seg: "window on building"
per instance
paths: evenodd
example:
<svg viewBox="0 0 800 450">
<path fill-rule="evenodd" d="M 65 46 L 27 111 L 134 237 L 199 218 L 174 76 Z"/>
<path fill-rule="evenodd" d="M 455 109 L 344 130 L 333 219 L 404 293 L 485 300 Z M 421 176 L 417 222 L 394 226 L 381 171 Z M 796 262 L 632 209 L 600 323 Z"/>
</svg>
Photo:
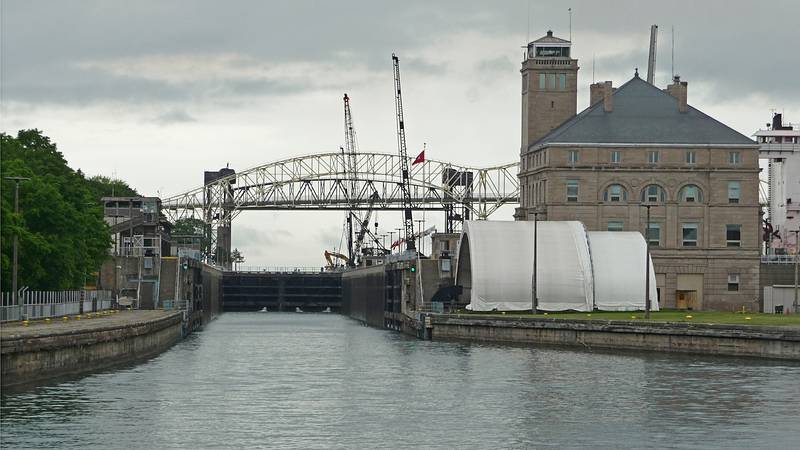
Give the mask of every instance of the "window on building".
<svg viewBox="0 0 800 450">
<path fill-rule="evenodd" d="M 739 291 L 740 278 L 740 274 L 736 273 L 732 273 L 728 274 L 728 281 L 727 285 L 728 287 L 727 291 Z"/>
<path fill-rule="evenodd" d="M 529 82 L 529 77 L 528 73 L 524 73 L 522 77 L 522 92 L 526 92 L 528 90 Z"/>
<path fill-rule="evenodd" d="M 660 245 L 661 225 L 657 223 L 651 223 L 648 228 L 647 233 L 646 239 L 649 245 L 656 247 Z"/>
<path fill-rule="evenodd" d="M 563 91 L 566 90 L 566 74 L 564 73 L 560 73 L 559 75 L 558 73 L 559 90 Z"/>
<path fill-rule="evenodd" d="M 619 151 L 611 151 L 610 154 L 610 162 L 613 163 L 620 163 L 621 161 L 621 152 Z"/>
<path fill-rule="evenodd" d="M 685 162 L 688 164 L 696 164 L 696 152 L 694 151 L 686 151 L 685 158 Z"/>
<path fill-rule="evenodd" d="M 548 86 L 548 90 L 556 90 L 556 74 L 554 73 L 548 73 L 547 76 Z"/>
<path fill-rule="evenodd" d="M 540 73 L 539 76 L 539 90 L 545 90 L 546 88 L 546 74 L 542 73 Z"/>
<path fill-rule="evenodd" d="M 741 225 L 737 224 L 727 224 L 726 227 L 726 242 L 727 247 L 741 247 Z"/>
<path fill-rule="evenodd" d="M 740 164 L 741 162 L 741 156 L 739 151 L 730 151 L 729 154 L 729 163 L 732 164 Z"/>
<path fill-rule="evenodd" d="M 579 186 L 578 180 L 567 180 L 567 202 L 578 202 Z"/>
<path fill-rule="evenodd" d="M 613 184 L 608 187 L 604 193 L 604 201 L 617 202 L 623 201 L 627 201 L 627 192 L 624 187 L 618 184 Z"/>
<path fill-rule="evenodd" d="M 569 150 L 568 155 L 568 159 L 569 163 L 577 163 L 579 160 L 579 154 L 578 150 Z"/>
<path fill-rule="evenodd" d="M 698 224 L 694 223 L 684 223 L 682 226 L 682 246 L 687 247 L 696 247 L 698 244 Z"/>
<path fill-rule="evenodd" d="M 648 151 L 648 163 L 653 164 L 655 164 L 659 162 L 659 152 L 657 151 Z"/>
<path fill-rule="evenodd" d="M 740 195 L 741 187 L 739 181 L 728 181 L 728 203 L 739 203 L 740 199 Z"/>
<path fill-rule="evenodd" d="M 662 203 L 666 201 L 665 191 L 658 185 L 652 184 L 645 187 L 642 192 L 641 199 L 642 202 L 651 203 Z"/>
<path fill-rule="evenodd" d="M 624 222 L 622 221 L 608 221 L 607 231 L 624 231 Z"/>
<path fill-rule="evenodd" d="M 698 203 L 702 202 L 702 193 L 699 187 L 695 185 L 686 185 L 681 189 L 680 194 L 680 200 L 684 202 L 691 203 Z"/>
</svg>

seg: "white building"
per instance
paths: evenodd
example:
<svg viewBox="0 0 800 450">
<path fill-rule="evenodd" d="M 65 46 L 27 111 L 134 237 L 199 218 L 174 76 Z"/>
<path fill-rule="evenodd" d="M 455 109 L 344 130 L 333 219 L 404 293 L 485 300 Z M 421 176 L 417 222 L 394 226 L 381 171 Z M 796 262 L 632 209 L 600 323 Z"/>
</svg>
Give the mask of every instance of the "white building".
<svg viewBox="0 0 800 450">
<path fill-rule="evenodd" d="M 760 145 L 759 152 L 759 158 L 768 160 L 768 204 L 767 219 L 773 230 L 768 253 L 773 254 L 793 254 L 797 252 L 795 238 L 793 231 L 800 229 L 800 129 L 782 124 L 782 114 L 774 114 L 771 124 L 767 124 L 767 129 L 757 131 L 754 135 Z"/>
</svg>

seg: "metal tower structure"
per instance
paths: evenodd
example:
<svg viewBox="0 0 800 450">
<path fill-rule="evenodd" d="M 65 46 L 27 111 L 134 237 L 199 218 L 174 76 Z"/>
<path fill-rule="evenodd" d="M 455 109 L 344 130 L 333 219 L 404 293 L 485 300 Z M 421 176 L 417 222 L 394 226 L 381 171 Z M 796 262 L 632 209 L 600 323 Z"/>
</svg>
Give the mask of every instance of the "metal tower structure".
<svg viewBox="0 0 800 450">
<path fill-rule="evenodd" d="M 350 193 L 358 192 L 357 157 L 358 150 L 356 137 L 350 105 L 350 100 L 346 92 L 343 97 L 344 107 L 345 145 L 345 149 L 347 161 L 347 174 L 350 181 Z M 353 240 L 354 231 L 353 222 L 353 218 L 360 224 L 360 219 L 356 211 L 356 204 L 351 202 L 351 208 L 346 214 L 348 250 L 349 259 L 348 263 L 352 268 L 355 264 L 357 255 L 357 250 L 354 251 Z M 351 193 L 351 198 L 356 198 Z"/>
<path fill-rule="evenodd" d="M 407 153 L 402 102 L 399 62 L 398 58 L 393 52 L 392 56 L 394 72 L 395 94 L 395 99 L 397 123 L 398 146 L 402 175 L 402 192 L 403 196 L 405 240 L 408 251 L 416 251 L 414 236 L 414 228 L 412 212 L 412 203 L 410 194 L 409 165 Z"/>
</svg>

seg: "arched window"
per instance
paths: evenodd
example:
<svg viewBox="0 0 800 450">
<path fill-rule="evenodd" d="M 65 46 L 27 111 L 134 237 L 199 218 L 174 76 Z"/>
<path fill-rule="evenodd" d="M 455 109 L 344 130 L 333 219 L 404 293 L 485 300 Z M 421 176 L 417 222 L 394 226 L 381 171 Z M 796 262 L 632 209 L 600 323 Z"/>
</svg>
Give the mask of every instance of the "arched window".
<svg viewBox="0 0 800 450">
<path fill-rule="evenodd" d="M 664 189 L 660 185 L 652 184 L 647 186 L 642 190 L 641 199 L 642 202 L 651 203 L 662 203 L 666 201 L 666 197 Z"/>
<path fill-rule="evenodd" d="M 624 187 L 618 184 L 611 184 L 606 190 L 603 197 L 604 201 L 617 202 L 623 201 L 627 201 L 627 192 Z"/>
<path fill-rule="evenodd" d="M 693 203 L 698 203 L 702 202 L 702 191 L 698 186 L 694 185 L 686 185 L 681 189 L 679 197 L 682 202 Z"/>
</svg>

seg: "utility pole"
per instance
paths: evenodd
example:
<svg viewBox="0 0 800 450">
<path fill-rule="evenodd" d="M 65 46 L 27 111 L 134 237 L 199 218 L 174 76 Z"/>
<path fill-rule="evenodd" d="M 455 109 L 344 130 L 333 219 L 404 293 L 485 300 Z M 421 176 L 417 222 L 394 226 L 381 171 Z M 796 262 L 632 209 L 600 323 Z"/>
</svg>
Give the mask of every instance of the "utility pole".
<svg viewBox="0 0 800 450">
<path fill-rule="evenodd" d="M 650 281 L 649 277 L 650 267 L 650 249 L 649 251 L 650 244 L 649 240 L 650 228 L 650 211 L 651 205 L 648 204 L 644 205 L 647 211 L 646 228 L 645 233 L 646 255 L 645 289 L 645 318 L 650 319 L 651 302 L 650 293 Z"/>
<path fill-rule="evenodd" d="M 413 221 L 417 223 L 417 230 L 418 228 L 420 234 L 419 239 L 420 252 L 424 255 L 424 235 L 423 237 L 422 233 L 424 230 L 424 220 L 422 219 L 417 219 Z"/>
<path fill-rule="evenodd" d="M 20 318 L 22 318 L 23 310 L 23 305 L 20 301 L 18 294 L 18 233 L 15 232 L 13 240 L 12 278 L 12 292 L 13 304 L 20 306 Z M 15 181 L 15 216 L 19 217 L 19 190 L 20 182 L 30 180 L 30 178 L 24 177 L 4 177 L 7 179 Z"/>
<path fill-rule="evenodd" d="M 534 212 L 534 239 L 533 262 L 532 285 L 532 314 L 536 314 L 538 309 L 537 274 L 537 250 L 538 244 L 538 218 L 539 212 Z"/>
</svg>

